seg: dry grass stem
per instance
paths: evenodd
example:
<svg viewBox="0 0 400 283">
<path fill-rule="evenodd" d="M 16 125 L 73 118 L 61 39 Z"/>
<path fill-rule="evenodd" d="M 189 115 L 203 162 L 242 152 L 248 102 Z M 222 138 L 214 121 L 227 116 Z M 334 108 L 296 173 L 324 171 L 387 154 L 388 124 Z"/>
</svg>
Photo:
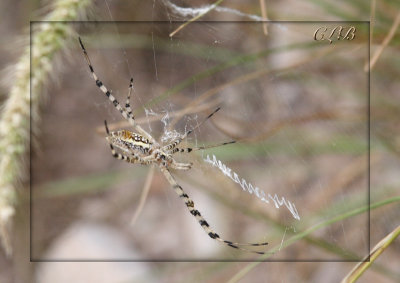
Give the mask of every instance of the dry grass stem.
<svg viewBox="0 0 400 283">
<path fill-rule="evenodd" d="M 383 52 L 383 51 L 393 38 L 399 26 L 400 22 L 400 12 L 399 12 L 396 17 L 388 33 L 383 42 L 378 48 L 373 55 L 373 56 L 370 62 L 369 70 L 371 71 L 374 67 L 379 58 Z M 364 67 L 364 71 L 367 72 L 368 70 L 368 65 L 367 63 Z"/>
<path fill-rule="evenodd" d="M 138 207 L 137 207 L 133 216 L 130 224 L 131 226 L 135 225 L 136 222 L 139 216 L 143 210 L 145 203 L 147 199 L 148 194 L 150 190 L 151 184 L 153 179 L 155 168 L 152 166 L 149 171 L 143 188 Z"/>
<path fill-rule="evenodd" d="M 356 282 L 357 280 L 375 261 L 394 241 L 400 234 L 400 226 L 396 226 L 398 227 L 395 229 L 378 243 L 372 250 L 370 254 L 366 257 L 365 257 L 363 261 L 357 264 L 350 272 L 341 282 L 343 283 L 352 282 Z"/>
<path fill-rule="evenodd" d="M 266 4 L 265 0 L 259 0 L 260 4 L 261 13 L 263 18 L 266 19 L 268 19 L 267 15 L 267 11 Z M 265 35 L 268 35 L 268 24 L 264 22 L 263 25 L 263 31 Z"/>
<path fill-rule="evenodd" d="M 313 190 L 309 197 L 309 207 L 318 207 L 320 203 L 323 203 L 323 200 L 329 200 L 334 199 L 334 197 L 342 192 L 342 190 L 346 189 L 351 183 L 356 181 L 356 179 L 366 175 L 367 173 L 368 156 L 365 154 L 356 157 L 352 160 L 345 166 L 341 169 L 339 171 L 336 175 L 332 177 L 331 182 L 322 190 Z M 373 153 L 370 157 L 370 166 L 372 166 L 379 162 L 382 158 L 382 155 L 379 153 Z"/>
<path fill-rule="evenodd" d="M 237 135 L 230 131 L 220 126 L 213 121 L 215 120 L 211 120 L 211 123 L 221 132 L 233 139 L 242 142 L 253 143 L 257 143 L 266 139 L 273 135 L 277 132 L 285 127 L 289 127 L 295 125 L 313 121 L 329 120 L 334 119 L 340 118 L 345 119 L 353 118 L 355 114 L 346 114 L 342 113 L 338 110 L 328 110 L 324 111 L 318 112 L 312 114 L 308 114 L 301 116 L 293 117 L 274 122 L 269 125 L 267 129 L 263 130 L 261 124 L 260 128 L 261 133 L 255 136 L 251 137 L 245 137 Z M 240 123 L 239 121 L 234 123 L 236 124 Z M 242 127 L 246 127 L 245 123 Z M 251 123 L 254 125 L 256 123 Z"/>
<path fill-rule="evenodd" d="M 188 21 L 181 25 L 175 30 L 169 34 L 169 37 L 172 37 L 181 30 L 188 25 L 193 22 L 198 20 L 199 19 L 204 16 L 211 11 L 221 3 L 225 0 L 219 0 L 212 4 L 210 9 L 209 9 L 205 12 L 198 15 L 194 17 Z"/>
<path fill-rule="evenodd" d="M 227 88 L 232 87 L 236 85 L 244 83 L 260 78 L 261 76 L 268 75 L 274 73 L 283 72 L 295 68 L 312 61 L 313 60 L 324 56 L 333 51 L 328 49 L 324 50 L 304 59 L 294 63 L 289 66 L 284 67 L 279 69 L 265 69 L 257 70 L 253 72 L 242 75 L 224 84 L 215 87 L 203 93 L 187 105 L 187 108 L 191 108 L 201 103 L 210 97 L 218 93 Z M 180 117 L 176 117 L 170 124 L 175 124 Z"/>
</svg>

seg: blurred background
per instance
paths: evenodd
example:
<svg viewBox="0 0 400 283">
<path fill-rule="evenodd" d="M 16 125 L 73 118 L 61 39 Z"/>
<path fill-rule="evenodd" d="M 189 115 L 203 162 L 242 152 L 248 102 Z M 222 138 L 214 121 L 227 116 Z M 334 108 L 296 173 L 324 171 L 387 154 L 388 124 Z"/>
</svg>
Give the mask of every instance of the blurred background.
<svg viewBox="0 0 400 283">
<path fill-rule="evenodd" d="M 356 1 L 352 3 L 321 1 L 300 4 L 294 1 L 271 3 L 267 1 L 218 1 L 218 6 L 198 20 L 177 30 L 186 21 L 208 10 L 213 1 L 108 1 L 90 2 L 77 13 L 77 22 L 49 23 L 39 22 L 59 6 L 41 2 L 31 3 L 31 7 L 9 1 L 2 4 L 7 9 L 16 9 L 18 16 L 4 18 L 10 25 L 4 32 L 1 61 L 6 65 L 14 65 L 26 43 L 27 19 L 38 20 L 31 23 L 32 54 L 45 54 L 45 45 L 34 45 L 57 23 L 59 30 L 68 29 L 59 51 L 52 60 L 40 96 L 40 106 L 31 121 L 35 134 L 31 141 L 29 178 L 22 182 L 12 234 L 13 254 L 9 258 L 1 251 L 0 264 L 0 282 L 136 282 L 225 281 L 238 282 L 290 281 L 293 277 L 305 282 L 338 282 L 383 238 L 398 226 L 399 193 L 397 172 L 399 168 L 398 111 L 398 33 L 399 5 L 393 1 L 372 2 Z M 113 159 L 106 141 L 103 120 L 107 120 L 111 129 L 132 129 L 94 83 L 78 42 L 78 36 L 82 37 L 96 73 L 117 99 L 124 105 L 131 76 L 135 82 L 131 103 L 137 122 L 160 142 L 165 143 L 197 125 L 218 106 L 222 109 L 192 134 L 184 145 L 201 146 L 234 140 L 238 143 L 176 156 L 177 161 L 195 163 L 190 171 L 172 171 L 174 176 L 212 227 L 222 238 L 237 242 L 268 242 L 269 246 L 255 249 L 267 252 L 264 256 L 234 250 L 209 238 L 157 168 L 126 163 Z M 397 269 L 399 246 L 397 240 L 363 276 L 363 281 L 393 282 L 400 279 Z M 206 161 L 214 157 L 240 177 L 242 186 L 223 174 L 220 169 Z M 32 77 L 44 71 L 33 62 L 31 72 Z M 265 201 L 249 188 L 249 184 L 265 193 Z M 7 81 L 2 90 L 2 101 L 7 100 Z M 275 21 L 267 24 L 259 22 L 263 17 Z M 252 264 L 255 259 L 269 261 Z M 370 76 L 367 63 L 373 64 Z M 12 76 L 8 67 L 3 74 Z"/>
</svg>

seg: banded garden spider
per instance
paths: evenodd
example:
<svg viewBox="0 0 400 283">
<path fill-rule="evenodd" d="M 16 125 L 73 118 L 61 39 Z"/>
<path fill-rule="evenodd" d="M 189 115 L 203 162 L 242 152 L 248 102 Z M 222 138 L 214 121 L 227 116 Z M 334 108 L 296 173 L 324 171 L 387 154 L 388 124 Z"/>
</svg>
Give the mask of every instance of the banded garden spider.
<svg viewBox="0 0 400 283">
<path fill-rule="evenodd" d="M 210 146 L 187 148 L 178 147 L 181 142 L 185 139 L 196 129 L 215 114 L 221 108 L 217 108 L 195 127 L 189 130 L 169 144 L 165 145 L 161 145 L 148 133 L 141 127 L 135 121 L 130 104 L 130 98 L 133 86 L 133 80 L 131 77 L 125 107 L 122 107 L 118 101 L 98 78 L 94 70 L 84 45 L 79 36 L 79 42 L 90 70 L 92 76 L 97 86 L 106 96 L 111 101 L 114 106 L 138 133 L 136 133 L 126 130 L 122 130 L 110 132 L 106 121 L 104 121 L 107 135 L 106 140 L 108 141 L 113 157 L 131 163 L 136 163 L 144 165 L 157 165 L 179 197 L 183 199 L 190 213 L 196 218 L 198 222 L 209 237 L 233 248 L 255 253 L 262 254 L 265 252 L 255 251 L 242 247 L 245 246 L 264 246 L 268 244 L 267 242 L 259 243 L 238 243 L 222 239 L 218 234 L 213 231 L 208 223 L 202 216 L 200 212 L 194 207 L 194 203 L 184 191 L 171 174 L 170 169 L 181 170 L 189 170 L 193 163 L 179 163 L 171 156 L 177 152 L 188 153 L 194 151 L 235 143 L 235 141 L 226 142 Z M 116 151 L 114 147 L 120 150 L 122 153 Z"/>
</svg>

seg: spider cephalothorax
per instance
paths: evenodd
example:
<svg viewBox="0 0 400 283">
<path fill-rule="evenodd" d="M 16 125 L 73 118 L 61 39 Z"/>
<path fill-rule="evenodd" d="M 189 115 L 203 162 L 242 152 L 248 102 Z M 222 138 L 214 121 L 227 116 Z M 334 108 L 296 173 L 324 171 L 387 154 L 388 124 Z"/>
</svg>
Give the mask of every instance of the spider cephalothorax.
<svg viewBox="0 0 400 283">
<path fill-rule="evenodd" d="M 182 170 L 187 170 L 191 168 L 192 163 L 185 163 L 177 162 L 172 155 L 178 152 L 185 153 L 234 143 L 235 141 L 226 142 L 210 146 L 196 147 L 180 147 L 181 142 L 187 138 L 193 131 L 202 125 L 205 121 L 213 116 L 220 108 L 216 109 L 201 122 L 197 126 L 178 137 L 168 144 L 164 145 L 160 145 L 154 138 L 135 122 L 130 105 L 130 98 L 133 86 L 133 79 L 130 80 L 129 89 L 125 107 L 122 107 L 117 100 L 98 78 L 92 66 L 86 50 L 80 38 L 79 42 L 90 70 L 92 76 L 97 86 L 105 95 L 110 100 L 114 106 L 129 123 L 135 129 L 136 133 L 126 130 L 122 130 L 110 132 L 105 120 L 105 125 L 107 136 L 106 138 L 109 144 L 113 157 L 131 163 L 135 163 L 145 165 L 154 165 L 158 166 L 179 197 L 183 199 L 189 211 L 197 220 L 209 237 L 225 244 L 230 247 L 260 254 L 264 254 L 264 252 L 250 250 L 239 246 L 258 246 L 267 245 L 267 242 L 261 243 L 253 243 L 245 244 L 237 243 L 222 239 L 218 234 L 213 231 L 208 223 L 202 216 L 200 212 L 195 208 L 194 203 L 184 191 L 171 174 L 169 169 Z"/>
</svg>

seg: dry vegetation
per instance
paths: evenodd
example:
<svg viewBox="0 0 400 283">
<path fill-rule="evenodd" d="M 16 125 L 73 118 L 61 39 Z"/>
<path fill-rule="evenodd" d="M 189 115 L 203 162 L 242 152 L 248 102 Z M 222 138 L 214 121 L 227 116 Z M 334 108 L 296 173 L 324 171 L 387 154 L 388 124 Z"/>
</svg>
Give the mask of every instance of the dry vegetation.
<svg viewBox="0 0 400 283">
<path fill-rule="evenodd" d="M 77 260 L 144 259 L 150 262 L 126 264 L 116 276 L 115 270 L 105 263 L 75 263 L 88 274 L 79 280 L 94 280 L 102 268 L 102 276 L 116 283 L 139 279 L 174 282 L 193 280 L 212 282 L 229 281 L 291 281 L 338 282 L 379 243 L 372 256 L 375 263 L 356 266 L 356 273 L 364 267 L 363 282 L 390 282 L 399 280 L 400 274 L 396 269 L 399 201 L 399 82 L 399 3 L 390 0 L 368 3 L 364 1 L 341 2 L 313 1 L 305 5 L 290 0 L 277 4 L 267 0 L 245 5 L 243 1 L 218 1 L 219 5 L 249 14 L 266 15 L 273 20 L 325 20 L 352 21 L 372 19 L 371 26 L 366 22 L 351 22 L 357 32 L 353 41 L 316 42 L 312 39 L 315 29 L 324 24 L 331 30 L 338 23 L 238 23 L 243 17 L 215 10 L 201 16 L 169 37 L 181 24 L 169 22 L 184 19 L 157 1 L 105 2 L 73 15 L 91 20 L 131 20 L 136 22 L 112 23 L 88 22 L 60 24 L 51 38 L 59 45 L 51 50 L 49 43 L 39 46 L 38 52 L 54 54 L 45 70 L 38 64 L 32 64 L 32 75 L 41 74 L 41 87 L 35 90 L 34 102 L 47 97 L 39 110 L 39 104 L 34 104 L 32 127 L 38 130 L 31 153 L 30 173 L 17 178 L 27 167 L 21 160 L 28 160 L 27 139 L 10 140 L 15 130 L 2 127 L 2 163 L 9 147 L 19 145 L 10 175 L 2 175 L 0 185 L 13 185 L 13 197 L 0 201 L 15 210 L 13 230 L 2 234 L 11 236 L 14 253 L 7 258 L 4 251 L 0 251 L 0 282 L 26 282 L 36 277 L 39 282 L 50 282 L 55 274 L 60 276 L 60 282 L 74 280 L 74 264 L 63 276 L 64 263 L 29 263 L 29 256 L 33 260 Z M 175 130 L 181 133 L 188 127 L 193 127 L 218 105 L 222 110 L 191 137 L 187 144 L 211 144 L 234 139 L 236 144 L 188 155 L 181 155 L 177 159 L 194 162 L 194 168 L 188 172 L 176 172 L 176 177 L 214 229 L 226 239 L 244 242 L 268 241 L 267 255 L 259 257 L 230 249 L 213 242 L 200 228 L 159 172 L 146 167 L 122 163 L 112 158 L 104 138 L 103 120 L 107 119 L 112 128 L 128 127 L 119 114 L 93 84 L 77 40 L 78 33 L 84 41 L 97 74 L 121 102 L 125 101 L 130 77 L 134 78 L 135 88 L 132 103 L 137 121 L 157 138 Z M 290 200 L 295 205 L 302 220 L 296 220 L 284 206 L 277 208 L 244 191 L 217 169 L 204 162 L 207 155 L 214 155 L 242 178 L 266 192 Z M 29 122 L 25 111 L 18 130 L 29 132 Z M 35 23 L 32 41 L 45 29 L 42 23 Z M 3 88 L 2 104 L 7 105 L 12 94 L 8 88 Z M 370 77 L 365 70 L 369 51 L 372 59 Z M 12 65 L 22 59 L 7 59 L 4 50 L 2 61 Z M 8 126 L 6 107 L 2 107 L 2 124 Z M 152 260 L 178 260 L 182 263 L 153 263 Z M 16 28 L 7 37 L 11 39 L 22 31 Z M 189 1 L 195 7 L 201 6 L 205 1 Z M 257 259 L 270 262 L 233 262 Z M 172 1 L 188 7 L 188 1 Z M 185 262 L 186 260 L 217 261 L 213 262 Z M 4 18 L 15 27 L 15 19 Z M 144 20 L 160 20 L 165 22 L 139 22 Z M 212 22 L 217 19 L 232 22 Z M 29 203 L 29 184 L 32 195 Z"/>
</svg>

